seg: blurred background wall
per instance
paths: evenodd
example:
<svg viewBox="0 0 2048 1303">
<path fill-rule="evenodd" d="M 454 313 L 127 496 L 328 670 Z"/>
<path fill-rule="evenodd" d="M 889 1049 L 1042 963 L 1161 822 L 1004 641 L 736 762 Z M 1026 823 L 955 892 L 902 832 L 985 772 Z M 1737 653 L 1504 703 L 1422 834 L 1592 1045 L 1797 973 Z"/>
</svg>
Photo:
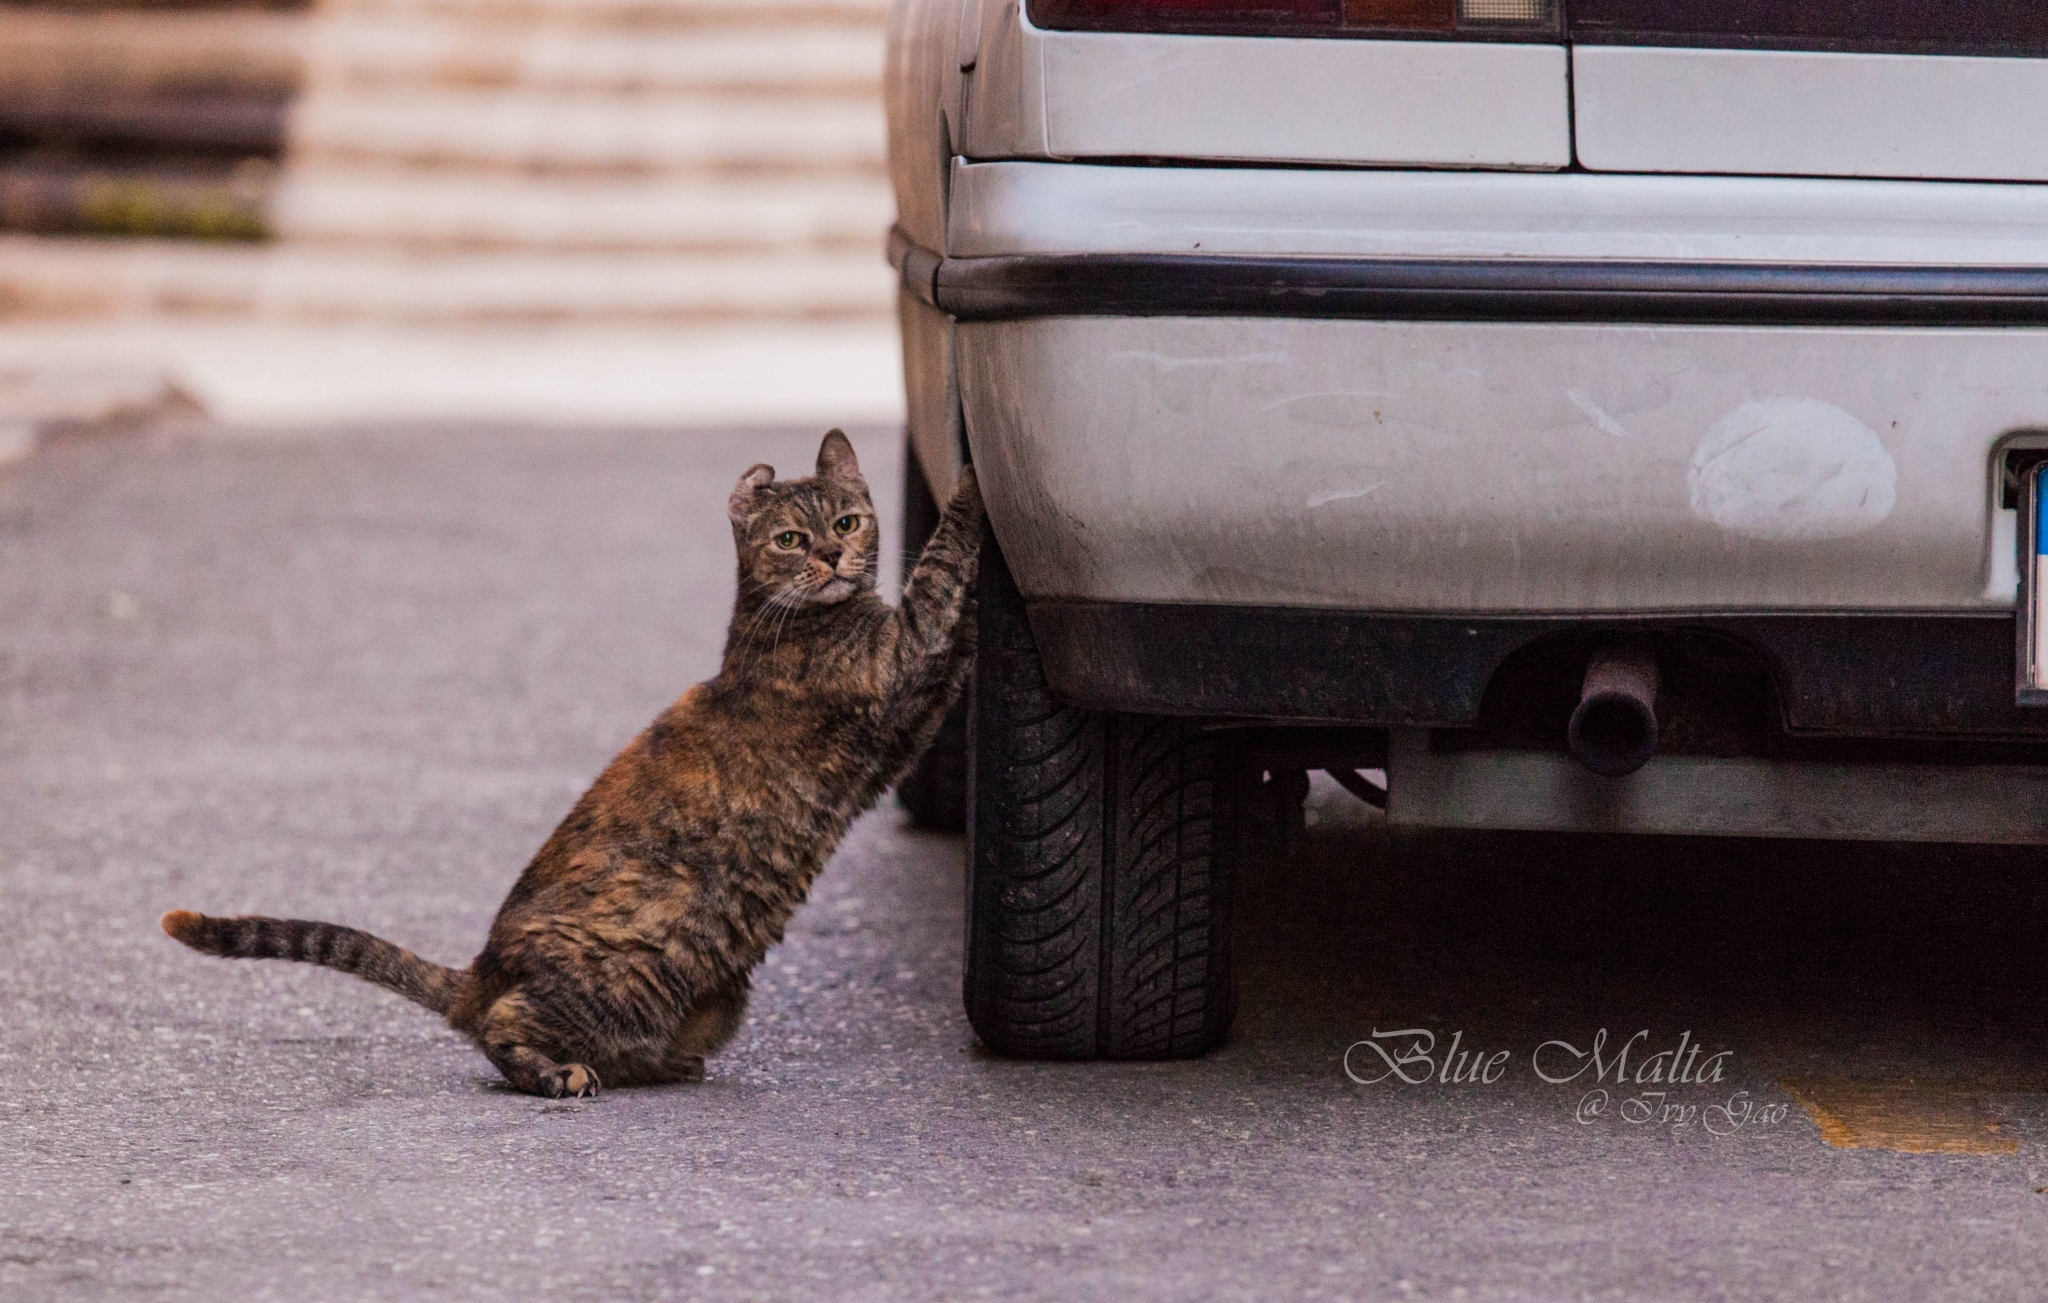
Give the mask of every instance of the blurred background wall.
<svg viewBox="0 0 2048 1303">
<path fill-rule="evenodd" d="M 901 398 L 882 238 L 890 219 L 879 94 L 882 0 L 47 0 L 0 5 L 0 455 L 36 428 L 171 406 L 231 421 L 280 424 L 396 419 L 581 421 L 595 424 L 898 420 Z"/>
</svg>

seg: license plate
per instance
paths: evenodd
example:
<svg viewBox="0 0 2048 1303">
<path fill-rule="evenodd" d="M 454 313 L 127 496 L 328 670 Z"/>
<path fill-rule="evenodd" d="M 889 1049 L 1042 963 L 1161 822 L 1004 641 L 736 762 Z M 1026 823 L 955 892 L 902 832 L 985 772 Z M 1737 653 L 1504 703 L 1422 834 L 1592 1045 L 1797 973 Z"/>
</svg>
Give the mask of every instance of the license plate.
<svg viewBox="0 0 2048 1303">
<path fill-rule="evenodd" d="M 2020 534 L 2019 635 L 2019 667 L 2017 697 L 2021 705 L 2048 706 L 2048 498 L 2043 495 L 2043 473 L 2048 470 L 2048 463 L 2038 463 L 2025 471 Z"/>
</svg>

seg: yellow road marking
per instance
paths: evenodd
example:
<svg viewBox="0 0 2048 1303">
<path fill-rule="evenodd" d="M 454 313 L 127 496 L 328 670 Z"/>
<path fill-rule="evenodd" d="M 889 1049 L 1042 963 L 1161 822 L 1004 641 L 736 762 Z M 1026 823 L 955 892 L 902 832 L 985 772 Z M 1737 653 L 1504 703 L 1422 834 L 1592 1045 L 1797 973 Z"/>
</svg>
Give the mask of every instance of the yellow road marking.
<svg viewBox="0 0 2048 1303">
<path fill-rule="evenodd" d="M 1866 1082 L 1831 1079 L 1792 1079 L 1779 1082 L 1817 1125 L 1828 1144 L 1838 1148 L 1880 1149 L 1906 1153 L 2007 1154 L 2018 1151 L 2017 1140 L 2002 1134 L 1967 1087 L 1905 1080 Z"/>
</svg>

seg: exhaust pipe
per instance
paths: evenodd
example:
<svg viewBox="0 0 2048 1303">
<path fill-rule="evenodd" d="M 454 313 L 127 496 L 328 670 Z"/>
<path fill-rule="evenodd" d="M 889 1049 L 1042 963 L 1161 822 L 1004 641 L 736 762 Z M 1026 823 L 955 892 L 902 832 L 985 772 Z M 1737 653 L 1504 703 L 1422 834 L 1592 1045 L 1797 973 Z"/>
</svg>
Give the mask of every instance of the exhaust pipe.
<svg viewBox="0 0 2048 1303">
<path fill-rule="evenodd" d="M 1659 685 L 1659 674 L 1655 658 L 1645 649 L 1622 649 L 1598 653 L 1589 661 L 1583 683 L 1582 699 L 1570 717 L 1566 736 L 1570 753 L 1585 769 L 1604 777 L 1621 777 L 1639 770 L 1656 751 L 1659 729 L 1654 707 Z"/>
</svg>

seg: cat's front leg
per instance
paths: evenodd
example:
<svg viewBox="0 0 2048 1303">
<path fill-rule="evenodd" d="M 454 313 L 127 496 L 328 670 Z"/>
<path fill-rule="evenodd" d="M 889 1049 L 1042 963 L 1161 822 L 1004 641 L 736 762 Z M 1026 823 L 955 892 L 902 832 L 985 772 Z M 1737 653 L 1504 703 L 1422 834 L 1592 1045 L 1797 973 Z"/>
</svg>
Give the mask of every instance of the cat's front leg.
<svg viewBox="0 0 2048 1303">
<path fill-rule="evenodd" d="M 896 614 L 892 681 L 885 706 L 890 740 L 879 762 L 885 783 L 900 782 L 937 733 L 946 712 L 960 692 L 973 662 L 976 635 L 974 588 L 985 521 L 974 471 L 965 467 L 953 497 L 905 585 L 904 598 Z"/>
<path fill-rule="evenodd" d="M 971 651 L 973 591 L 986 519 L 974 469 L 971 465 L 962 469 L 954 492 L 934 532 L 906 580 L 898 616 L 900 638 L 897 649 L 899 697 L 929 694 L 934 687 L 943 692 L 959 653 L 960 635 L 966 634 Z"/>
</svg>

